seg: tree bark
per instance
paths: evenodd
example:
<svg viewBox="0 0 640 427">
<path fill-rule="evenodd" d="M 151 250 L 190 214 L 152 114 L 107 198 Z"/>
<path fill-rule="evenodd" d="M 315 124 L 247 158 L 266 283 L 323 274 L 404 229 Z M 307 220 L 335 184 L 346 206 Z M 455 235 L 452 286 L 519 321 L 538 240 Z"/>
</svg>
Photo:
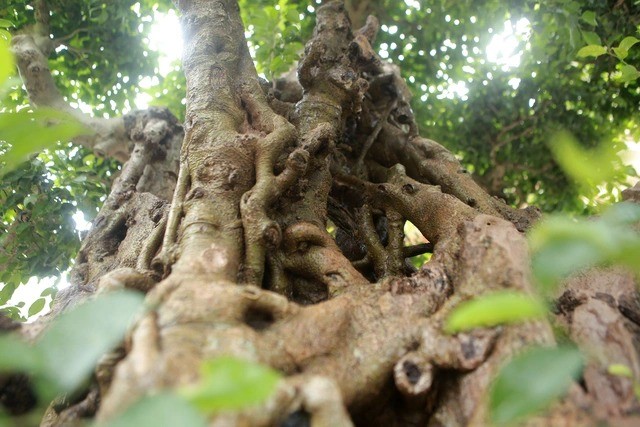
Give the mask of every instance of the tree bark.
<svg viewBox="0 0 640 427">
<path fill-rule="evenodd" d="M 298 67 L 299 87 L 287 92 L 262 87 L 248 51 L 236 0 L 179 0 L 185 37 L 184 69 L 188 82 L 185 132 L 166 111 L 154 109 L 122 118 L 124 134 L 135 147 L 81 250 L 72 276 L 73 286 L 56 304 L 55 314 L 82 297 L 120 287 L 134 288 L 146 293 L 152 310 L 134 326 L 126 343 L 97 367 L 95 378 L 83 402 L 51 406 L 42 425 L 59 427 L 89 417 L 108 421 L 145 394 L 198 381 L 201 361 L 224 354 L 266 364 L 286 375 L 274 394 L 262 406 L 211 418 L 211 425 L 286 425 L 301 416 L 314 426 L 367 425 L 486 425 L 488 384 L 508 358 L 532 344 L 554 345 L 551 323 L 542 321 L 447 336 L 442 330 L 443 320 L 457 303 L 494 290 L 512 289 L 534 294 L 524 233 L 539 216 L 535 209 L 515 210 L 484 192 L 446 148 L 420 135 L 409 104 L 410 94 L 397 67 L 381 61 L 371 47 L 379 24 L 373 16 L 355 31 L 341 2 L 327 2 L 317 10 L 317 24 Z M 556 319 L 566 325 L 575 340 L 597 350 L 616 344 L 615 351 L 596 354 L 586 370 L 583 387 L 574 387 L 568 397 L 532 423 L 563 425 L 596 424 L 602 420 L 626 422 L 638 408 L 629 381 L 605 374 L 606 363 L 625 363 L 640 375 L 638 352 L 639 303 L 632 277 L 622 272 L 602 270 L 569 281 L 558 301 Z M 416 272 L 406 260 L 403 231 L 406 220 L 416 225 L 434 251 L 431 260 Z M 32 337 L 42 328 L 38 325 L 22 328 Z M 327 230 L 328 219 L 336 226 L 336 239 Z M 162 179 L 149 179 L 149 174 L 159 169 Z"/>
</svg>

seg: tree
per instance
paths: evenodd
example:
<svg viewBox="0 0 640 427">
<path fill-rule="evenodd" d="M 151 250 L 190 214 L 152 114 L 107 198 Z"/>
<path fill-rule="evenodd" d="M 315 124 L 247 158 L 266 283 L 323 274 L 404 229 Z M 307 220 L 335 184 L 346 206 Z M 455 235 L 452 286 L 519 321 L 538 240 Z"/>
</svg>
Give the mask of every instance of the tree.
<svg viewBox="0 0 640 427">
<path fill-rule="evenodd" d="M 155 107 L 107 119 L 90 118 L 72 109 L 57 88 L 46 58 L 66 39 L 72 49 L 100 48 L 109 39 L 128 47 L 135 35 L 113 35 L 112 19 L 125 13 L 105 4 L 80 2 L 79 16 L 51 14 L 60 3 L 36 1 L 34 11 L 35 25 L 12 38 L 12 48 L 32 105 L 65 109 L 92 131 L 73 139 L 100 156 L 126 161 L 80 249 L 70 277 L 72 286 L 58 294 L 51 318 L 92 295 L 124 288 L 142 291 L 150 308 L 136 321 L 122 347 L 101 360 L 82 392 L 50 404 L 43 425 L 67 425 L 84 419 L 113 420 L 137 400 L 155 391 L 186 386 L 202 377 L 201 363 L 217 356 L 233 356 L 267 365 L 284 375 L 268 398 L 257 406 L 213 414 L 214 425 L 335 425 L 482 424 L 488 419 L 487 398 L 491 382 L 505 362 L 532 344 L 552 345 L 557 341 L 550 324 L 563 324 L 567 338 L 595 351 L 579 380 L 566 397 L 538 418 L 541 423 L 579 424 L 608 419 L 628 422 L 636 405 L 632 379 L 608 374 L 608 365 L 624 366 L 637 378 L 640 368 L 635 347 L 639 308 L 633 274 L 619 269 L 597 269 L 570 279 L 551 294 L 557 305 L 551 320 L 541 317 L 530 296 L 538 293 L 531 278 L 527 243 L 523 234 L 541 215 L 535 207 L 515 208 L 485 191 L 449 149 L 421 135 L 411 104 L 411 92 L 396 65 L 381 60 L 373 46 L 380 26 L 377 19 L 367 14 L 370 2 L 327 2 L 315 10 L 315 26 L 299 17 L 303 6 L 280 1 L 277 7 L 253 8 L 256 57 L 271 81 L 260 80 L 249 51 L 237 1 L 214 1 L 177 1 L 185 38 L 186 111 L 183 126 L 167 109 Z M 451 320 L 465 301 L 485 296 L 516 304 L 536 319 L 525 322 L 460 331 L 477 323 L 454 325 Z M 602 218 L 615 244 L 601 258 L 631 264 L 639 248 L 629 229 L 638 219 L 637 210 L 624 208 Z M 547 363 L 548 352 L 532 358 L 555 374 L 553 363 L 560 363 L 562 378 L 573 370 L 574 352 L 559 352 Z M 503 137 L 517 140 L 527 134 L 530 119 L 517 110 L 513 123 L 502 126 Z M 107 66 L 82 88 L 123 80 L 123 73 Z M 409 246 L 404 244 L 404 224 L 412 222 L 429 243 Z M 294 74 L 282 76 L 305 34 L 309 37 Z M 67 27 L 89 15 L 106 26 L 99 31 Z M 277 22 L 283 34 L 268 47 L 264 24 Z M 68 74 L 84 78 L 82 69 L 63 55 L 58 61 Z M 429 251 L 431 260 L 417 271 L 406 259 Z M 18 328 L 33 339 L 46 326 L 47 320 Z M 128 69 L 140 75 L 149 63 L 134 54 Z M 8 376 L 2 381 L 23 390 L 24 376 Z M 574 243 L 563 239 L 552 255 Z M 18 413 L 28 407 L 22 399 L 12 409 Z M 511 390 L 503 376 L 495 387 Z M 106 63 L 117 51 L 94 58 Z M 490 160 L 498 160 L 497 149 L 491 149 Z M 495 294 L 508 289 L 518 294 Z M 66 28 L 66 36 L 53 28 Z"/>
</svg>

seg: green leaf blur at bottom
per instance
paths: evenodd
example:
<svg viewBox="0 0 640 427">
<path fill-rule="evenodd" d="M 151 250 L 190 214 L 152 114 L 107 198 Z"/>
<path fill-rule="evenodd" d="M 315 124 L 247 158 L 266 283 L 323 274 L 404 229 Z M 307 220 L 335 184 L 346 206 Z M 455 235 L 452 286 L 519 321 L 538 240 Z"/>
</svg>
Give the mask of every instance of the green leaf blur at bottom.
<svg viewBox="0 0 640 427">
<path fill-rule="evenodd" d="M 532 263 L 533 273 L 545 294 L 552 294 L 559 281 L 576 272 L 593 266 L 602 265 L 620 264 L 640 274 L 640 233 L 636 232 L 632 226 L 640 221 L 640 206 L 634 203 L 624 202 L 611 206 L 597 221 L 575 220 L 562 216 L 550 216 L 537 224 L 529 233 L 529 241 L 533 256 Z"/>
<path fill-rule="evenodd" d="M 221 357 L 205 362 L 202 367 L 202 379 L 200 383 L 194 386 L 183 389 L 180 393 L 199 409 L 207 413 L 225 409 L 236 409 L 260 403 L 270 396 L 280 378 L 279 374 L 271 369 L 254 363 L 229 357 Z"/>
<path fill-rule="evenodd" d="M 534 298 L 518 292 L 504 291 L 486 295 L 476 299 L 459 304 L 446 319 L 445 330 L 448 334 L 480 327 L 489 327 L 507 323 L 514 323 L 544 316 L 547 310 L 544 304 Z"/>
<path fill-rule="evenodd" d="M 191 405 L 183 399 L 172 394 L 166 393 L 146 397 L 137 402 L 129 408 L 115 420 L 105 424 L 99 424 L 99 426 L 118 427 L 174 427 L 178 426 L 199 427 L 205 427 L 207 424 L 203 416 Z"/>
<path fill-rule="evenodd" d="M 132 292 L 117 292 L 98 297 L 71 309 L 60 316 L 46 332 L 35 348 L 42 357 L 44 364 L 43 369 L 49 379 L 62 391 L 72 391 L 91 371 L 100 357 L 122 340 L 127 329 L 136 314 L 140 312 L 143 298 L 140 294 Z"/>
<path fill-rule="evenodd" d="M 490 394 L 490 415 L 493 422 L 500 425 L 512 423 L 526 416 L 543 409 L 550 403 L 564 394 L 573 380 L 580 375 L 583 364 L 582 354 L 577 349 L 570 347 L 544 348 L 538 347 L 516 357 L 501 370 L 492 386 Z"/>
<path fill-rule="evenodd" d="M 58 394 L 74 391 L 93 369 L 99 358 L 122 340 L 125 332 L 135 314 L 139 312 L 144 298 L 139 294 L 131 292 L 118 292 L 96 298 L 71 309 L 65 312 L 54 321 L 35 345 L 30 345 L 11 335 L 0 336 L 0 372 L 29 372 L 31 376 L 40 401 L 48 401 Z"/>
<path fill-rule="evenodd" d="M 7 334 L 5 335 L 0 335 L 0 372 L 20 371 L 37 372 L 41 369 L 42 362 L 39 354 L 35 352 L 31 346 L 18 338 L 19 337 Z"/>
</svg>

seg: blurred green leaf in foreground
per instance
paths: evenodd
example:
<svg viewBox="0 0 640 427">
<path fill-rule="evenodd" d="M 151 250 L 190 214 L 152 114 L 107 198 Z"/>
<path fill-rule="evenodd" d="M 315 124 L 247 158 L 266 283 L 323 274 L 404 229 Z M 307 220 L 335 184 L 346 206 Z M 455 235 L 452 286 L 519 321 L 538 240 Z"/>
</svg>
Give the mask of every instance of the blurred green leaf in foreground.
<svg viewBox="0 0 640 427">
<path fill-rule="evenodd" d="M 490 396 L 490 415 L 493 422 L 499 425 L 512 423 L 526 416 L 541 410 L 554 400 L 565 394 L 569 386 L 581 374 L 583 363 L 583 358 L 579 350 L 571 347 L 548 348 L 538 347 L 529 350 L 511 360 L 501 371 L 492 386 Z"/>
</svg>

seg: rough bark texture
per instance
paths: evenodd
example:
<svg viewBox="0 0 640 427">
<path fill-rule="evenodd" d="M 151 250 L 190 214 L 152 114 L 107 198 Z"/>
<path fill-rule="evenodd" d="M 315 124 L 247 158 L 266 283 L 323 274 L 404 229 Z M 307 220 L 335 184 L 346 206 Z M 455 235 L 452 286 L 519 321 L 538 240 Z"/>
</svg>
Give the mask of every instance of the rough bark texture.
<svg viewBox="0 0 640 427">
<path fill-rule="evenodd" d="M 164 110 L 134 113 L 121 121 L 124 136 L 134 149 L 81 250 L 73 276 L 73 287 L 53 311 L 58 312 L 70 301 L 108 289 L 127 287 L 145 291 L 153 309 L 133 327 L 127 343 L 98 366 L 93 384 L 81 402 L 50 406 L 42 425 L 65 426 L 84 418 L 110 419 L 146 393 L 198 381 L 200 362 L 219 355 L 231 355 L 269 365 L 286 375 L 272 397 L 259 407 L 211 418 L 211 426 L 312 425 L 316 426 L 381 425 L 485 425 L 488 383 L 508 358 L 532 343 L 554 345 L 553 332 L 545 321 L 450 336 L 442 332 L 443 320 L 457 303 L 500 288 L 533 292 L 524 231 L 539 217 L 536 209 L 514 210 L 481 189 L 449 151 L 435 142 L 420 136 L 409 104 L 410 95 L 397 67 L 381 62 L 371 47 L 379 24 L 371 15 L 361 29 L 353 30 L 342 2 L 328 2 L 318 9 L 316 27 L 298 67 L 298 85 L 261 85 L 246 46 L 236 0 L 176 0 L 181 13 L 186 41 L 184 67 L 188 83 L 186 121 L 178 169 L 178 153 L 182 130 Z M 567 326 L 573 339 L 595 350 L 581 387 L 577 387 L 548 414 L 530 422 L 542 425 L 596 425 L 600 420 L 630 422 L 639 409 L 628 380 L 606 375 L 607 363 L 625 363 L 639 376 L 638 335 L 640 312 L 634 279 L 621 271 L 596 271 L 570 280 L 557 303 L 557 320 Z M 24 36 L 15 40 L 23 77 L 34 103 L 47 103 L 37 92 L 37 75 L 28 58 L 46 62 L 34 39 Z M 430 244 L 414 248 L 403 247 L 404 221 L 415 224 Z M 416 273 L 404 258 L 422 249 L 433 250 L 432 259 Z M 326 231 L 329 218 L 336 226 L 336 238 Z M 41 328 L 36 325 L 22 331 L 33 335 Z"/>
</svg>

